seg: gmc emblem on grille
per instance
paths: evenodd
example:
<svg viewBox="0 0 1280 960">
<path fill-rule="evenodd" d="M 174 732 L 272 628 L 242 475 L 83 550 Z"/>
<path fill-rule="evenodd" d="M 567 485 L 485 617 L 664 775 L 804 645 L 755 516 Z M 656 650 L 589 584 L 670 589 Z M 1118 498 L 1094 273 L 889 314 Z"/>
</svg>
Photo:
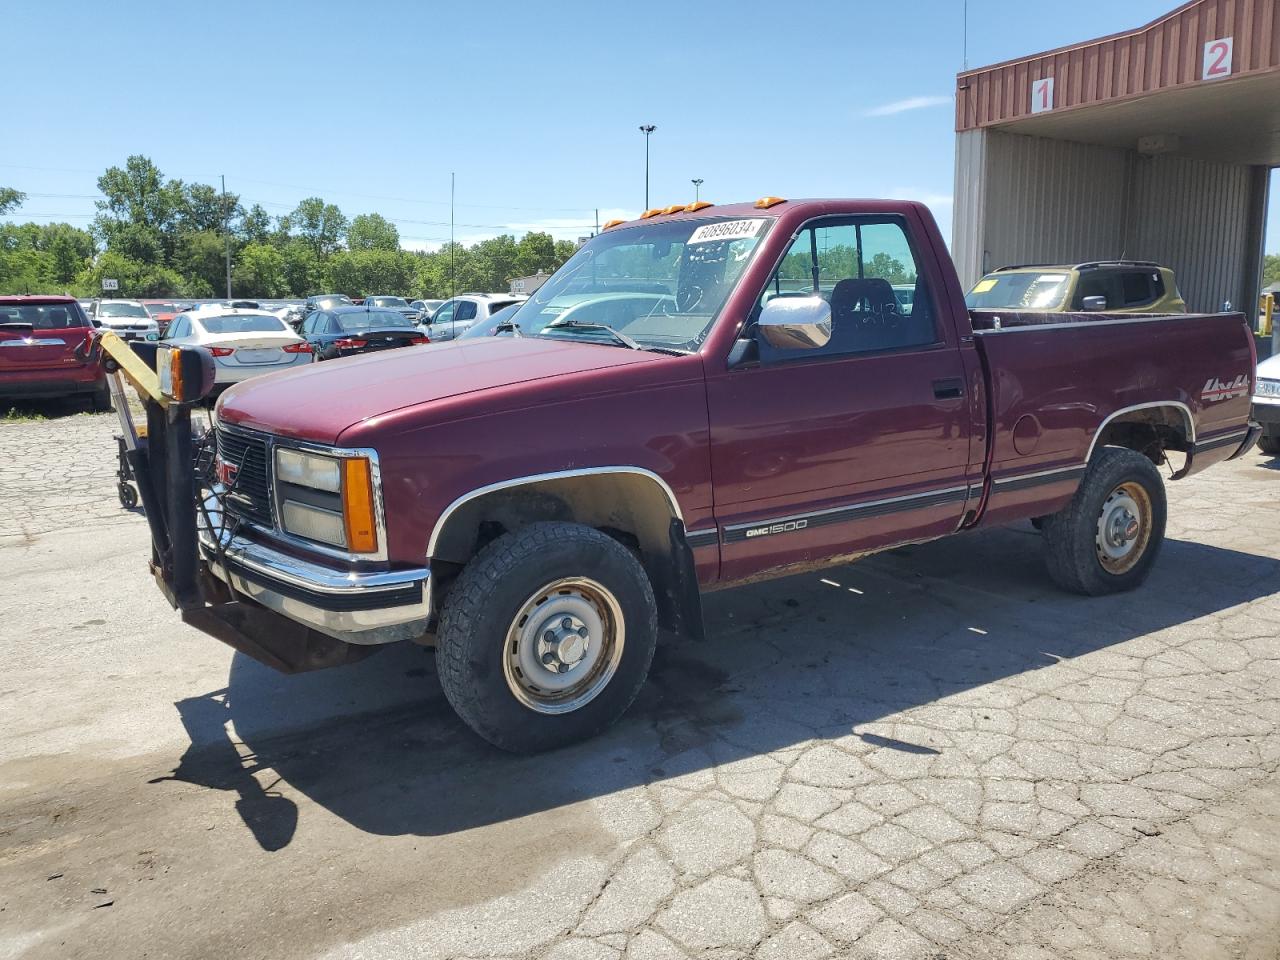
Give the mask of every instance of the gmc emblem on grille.
<svg viewBox="0 0 1280 960">
<path fill-rule="evenodd" d="M 238 472 L 238 465 L 219 459 L 216 466 L 216 474 L 219 482 L 226 486 L 232 485 Z"/>
<path fill-rule="evenodd" d="M 778 523 L 755 528 L 749 528 L 746 532 L 746 538 L 752 538 L 797 531 L 807 527 L 807 520 L 798 520 Z"/>
</svg>

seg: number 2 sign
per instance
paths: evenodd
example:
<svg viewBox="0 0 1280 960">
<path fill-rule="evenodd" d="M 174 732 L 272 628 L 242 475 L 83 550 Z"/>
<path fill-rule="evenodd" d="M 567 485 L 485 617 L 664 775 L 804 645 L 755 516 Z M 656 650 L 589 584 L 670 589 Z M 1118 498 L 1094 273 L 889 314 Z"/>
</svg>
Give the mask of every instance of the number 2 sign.
<svg viewBox="0 0 1280 960">
<path fill-rule="evenodd" d="M 1217 79 L 1230 76 L 1232 69 L 1233 37 L 1226 37 L 1205 42 L 1203 55 L 1202 80 L 1208 80 Z"/>
<path fill-rule="evenodd" d="M 1053 100 L 1054 78 L 1052 76 L 1033 81 L 1031 89 L 1031 114 L 1049 111 L 1053 109 Z"/>
</svg>

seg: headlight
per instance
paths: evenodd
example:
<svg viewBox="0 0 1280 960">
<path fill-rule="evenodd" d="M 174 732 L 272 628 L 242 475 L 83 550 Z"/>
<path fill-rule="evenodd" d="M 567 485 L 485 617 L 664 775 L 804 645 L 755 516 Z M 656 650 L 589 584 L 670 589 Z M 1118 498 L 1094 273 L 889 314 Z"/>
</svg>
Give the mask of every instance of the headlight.
<svg viewBox="0 0 1280 960">
<path fill-rule="evenodd" d="M 281 518 L 284 529 L 294 535 L 331 544 L 340 547 L 346 547 L 344 518 L 341 514 L 304 504 L 291 500 L 287 500 L 282 503 Z"/>
<path fill-rule="evenodd" d="M 368 457 L 358 456 L 340 458 L 279 447 L 276 451 L 276 479 L 280 505 L 280 521 L 283 529 L 293 535 L 345 548 L 354 553 L 375 553 L 379 547 L 376 520 L 372 464 Z"/>
<path fill-rule="evenodd" d="M 279 481 L 334 493 L 341 493 L 341 461 L 331 457 L 283 448 L 276 450 L 276 476 Z"/>
</svg>

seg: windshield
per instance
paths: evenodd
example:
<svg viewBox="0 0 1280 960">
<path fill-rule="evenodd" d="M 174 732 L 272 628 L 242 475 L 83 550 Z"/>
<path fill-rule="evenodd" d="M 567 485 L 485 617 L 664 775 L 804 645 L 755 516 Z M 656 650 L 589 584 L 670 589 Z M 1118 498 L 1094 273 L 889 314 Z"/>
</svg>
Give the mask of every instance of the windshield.
<svg viewBox="0 0 1280 960">
<path fill-rule="evenodd" d="M 988 275 L 976 284 L 966 297 L 966 304 L 971 309 L 1006 309 L 1051 310 L 1061 306 L 1067 292 L 1069 275 L 1061 272 L 1009 272 Z"/>
<path fill-rule="evenodd" d="M 340 326 L 345 331 L 392 328 L 411 328 L 415 325 L 412 320 L 402 314 L 390 311 L 377 309 L 366 311 L 355 311 L 336 315 Z"/>
<path fill-rule="evenodd" d="M 134 304 L 114 302 L 101 302 L 97 312 L 97 317 L 136 318 L 145 320 L 150 318 L 144 307 L 139 304 Z"/>
<path fill-rule="evenodd" d="M 613 343 L 621 342 L 599 325 L 609 326 L 642 347 L 693 350 L 700 344 L 772 222 L 770 218 L 737 219 L 717 218 L 646 223 L 602 234 L 586 244 L 518 309 L 514 318 L 529 335 Z"/>
<path fill-rule="evenodd" d="M 268 315 L 226 315 L 228 316 L 199 317 L 196 321 L 208 334 L 226 334 L 260 332 L 280 333 L 281 332 L 293 332 L 283 321 L 276 317 Z"/>
<path fill-rule="evenodd" d="M 59 329 L 84 326 L 79 313 L 72 305 L 64 303 L 37 305 L 0 305 L 0 324 L 16 323 L 27 324 L 38 330 Z"/>
<path fill-rule="evenodd" d="M 387 296 L 375 297 L 366 299 L 366 303 L 376 307 L 397 308 L 407 308 L 408 304 L 403 298 Z"/>
</svg>

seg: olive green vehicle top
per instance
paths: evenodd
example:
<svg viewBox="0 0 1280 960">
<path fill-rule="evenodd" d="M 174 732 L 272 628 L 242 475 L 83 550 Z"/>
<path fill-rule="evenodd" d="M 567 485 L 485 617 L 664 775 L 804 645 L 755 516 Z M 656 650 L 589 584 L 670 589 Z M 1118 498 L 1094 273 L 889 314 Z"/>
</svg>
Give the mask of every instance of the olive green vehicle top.
<svg viewBox="0 0 1280 960">
<path fill-rule="evenodd" d="M 1147 261 L 1097 261 L 1072 265 L 1024 265 L 1003 267 L 985 275 L 965 296 L 969 309 L 1032 310 L 1046 312 L 1079 312 L 1096 311 L 1142 313 L 1184 313 L 1186 308 L 1171 269 Z"/>
</svg>

